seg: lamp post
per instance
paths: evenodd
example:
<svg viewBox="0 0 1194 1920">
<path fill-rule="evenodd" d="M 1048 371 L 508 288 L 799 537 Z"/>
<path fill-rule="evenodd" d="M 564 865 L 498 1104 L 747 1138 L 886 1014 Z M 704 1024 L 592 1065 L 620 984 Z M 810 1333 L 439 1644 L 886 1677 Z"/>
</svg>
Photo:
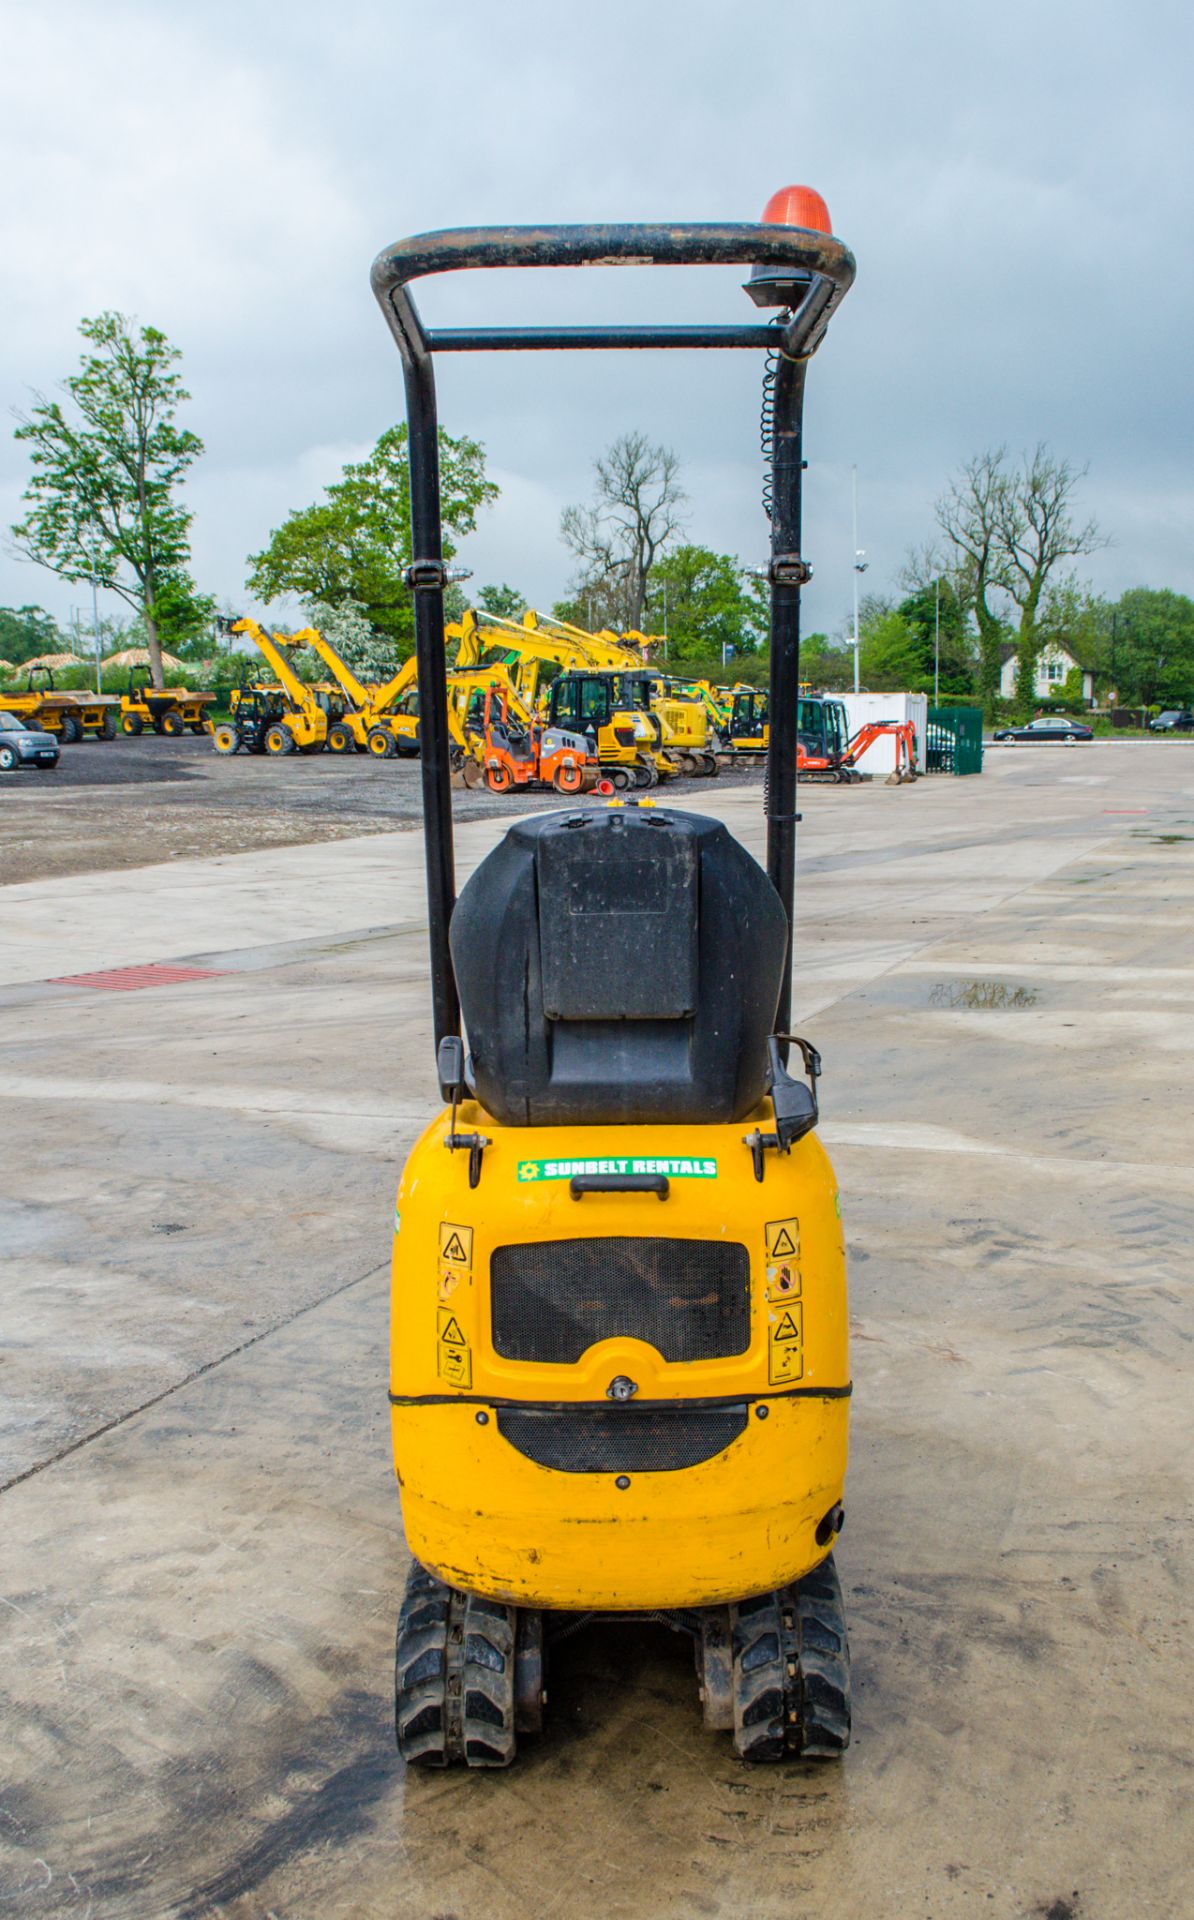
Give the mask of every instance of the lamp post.
<svg viewBox="0 0 1194 1920">
<path fill-rule="evenodd" d="M 868 568 L 864 550 L 858 547 L 857 468 L 855 464 L 852 468 L 852 515 L 854 556 L 853 561 L 853 617 L 854 693 L 860 692 L 859 586 L 859 577 Z"/>
<path fill-rule="evenodd" d="M 934 705 L 939 706 L 940 615 L 940 578 L 935 581 L 935 644 L 934 667 Z"/>
<path fill-rule="evenodd" d="M 93 617 L 93 632 L 97 693 L 102 692 L 101 642 L 98 608 L 97 579 L 97 551 L 94 536 L 92 536 L 90 545 L 91 565 L 90 575 L 92 595 Z"/>
</svg>

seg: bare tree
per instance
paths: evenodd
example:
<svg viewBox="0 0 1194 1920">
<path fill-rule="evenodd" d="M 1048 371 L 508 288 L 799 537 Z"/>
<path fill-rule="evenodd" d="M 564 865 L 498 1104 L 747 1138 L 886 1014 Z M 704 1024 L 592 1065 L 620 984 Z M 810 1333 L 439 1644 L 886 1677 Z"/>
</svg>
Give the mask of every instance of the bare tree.
<svg viewBox="0 0 1194 1920">
<path fill-rule="evenodd" d="M 1000 616 L 999 595 L 1009 616 L 1013 607 L 1017 640 L 1017 692 L 1022 706 L 1031 706 L 1040 636 L 1038 617 L 1043 592 L 1061 561 L 1097 550 L 1106 542 L 1094 519 L 1076 525 L 1071 510 L 1074 491 L 1088 470 L 1055 458 L 1042 443 L 1016 467 L 1009 467 L 1005 446 L 975 457 L 962 468 L 936 506 L 937 523 L 957 560 L 964 598 L 973 609 L 979 636 L 979 692 L 989 713 L 999 688 L 1003 646 L 1011 621 Z"/>
<path fill-rule="evenodd" d="M 588 507 L 568 506 L 561 516 L 560 536 L 581 563 L 582 572 L 573 593 L 578 601 L 590 594 L 615 613 L 619 629 L 641 629 L 651 571 L 662 550 L 683 528 L 682 508 L 688 497 L 679 482 L 679 464 L 674 451 L 652 443 L 639 431 L 620 436 L 595 463 L 596 483 L 594 500 Z"/>
<path fill-rule="evenodd" d="M 898 577 L 900 587 L 906 596 L 931 594 L 938 583 L 954 592 L 958 600 L 966 600 L 968 590 L 968 572 L 960 563 L 956 550 L 946 548 L 937 540 L 908 548 Z"/>
<path fill-rule="evenodd" d="M 1038 619 L 1043 591 L 1060 562 L 1096 551 L 1108 542 L 1093 518 L 1080 525 L 1070 516 L 1073 492 L 1088 470 L 1054 458 L 1040 443 L 1000 496 L 998 511 L 998 536 L 1003 562 L 1003 584 L 1019 611 L 1017 693 L 1023 706 L 1032 704 L 1037 658 L 1041 638 Z"/>
<path fill-rule="evenodd" d="M 977 456 L 966 463 L 936 504 L 937 523 L 952 552 L 963 598 L 973 609 L 979 637 L 978 689 L 984 708 L 990 711 L 999 688 L 1005 627 L 991 603 L 991 595 L 1007 585 L 1008 564 L 1000 540 L 1000 526 L 1011 481 L 1005 469 L 1006 448 L 1001 447 Z"/>
</svg>

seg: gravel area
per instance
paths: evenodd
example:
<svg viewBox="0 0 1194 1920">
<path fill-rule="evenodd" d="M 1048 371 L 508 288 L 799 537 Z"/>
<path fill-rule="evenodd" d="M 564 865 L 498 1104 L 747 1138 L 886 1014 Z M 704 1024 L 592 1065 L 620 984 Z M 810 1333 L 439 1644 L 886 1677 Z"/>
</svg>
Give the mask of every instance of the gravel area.
<svg viewBox="0 0 1194 1920">
<path fill-rule="evenodd" d="M 379 760 L 368 756 L 296 755 L 273 761 L 245 754 L 218 756 L 206 738 L 121 737 L 111 742 L 83 742 L 64 749 L 57 769 L 8 775 L 0 784 L 0 884 L 102 871 L 131 869 L 173 858 L 213 856 L 418 827 L 420 820 L 419 763 L 411 760 Z M 498 797 L 483 789 L 453 794 L 458 817 L 474 818 L 561 805 L 553 793 L 522 793 Z M 724 771 L 718 783 L 684 778 L 668 784 L 667 792 L 692 795 L 713 785 L 755 783 L 762 777 L 755 765 Z"/>
</svg>

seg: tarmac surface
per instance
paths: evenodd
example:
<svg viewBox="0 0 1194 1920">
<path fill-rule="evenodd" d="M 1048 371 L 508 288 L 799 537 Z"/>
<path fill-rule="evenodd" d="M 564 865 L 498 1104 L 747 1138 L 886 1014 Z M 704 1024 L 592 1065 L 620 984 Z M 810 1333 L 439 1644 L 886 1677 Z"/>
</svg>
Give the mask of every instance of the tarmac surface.
<svg viewBox="0 0 1194 1920">
<path fill-rule="evenodd" d="M 924 1920 L 1176 1920 L 1192 1911 L 1190 1249 L 1194 1234 L 1194 750 L 1113 744 L 989 755 L 983 778 L 802 791 L 796 985 L 799 1026 L 823 1051 L 822 1134 L 839 1172 L 851 1267 L 855 1391 L 846 1531 L 838 1551 L 855 1658 L 855 1742 L 842 1765 L 746 1770 L 701 1722 L 686 1644 L 649 1627 L 590 1630 L 565 1645 L 552 1672 L 548 1730 L 507 1774 L 404 1775 L 391 1735 L 391 1640 L 407 1562 L 388 1448 L 385 1303 L 393 1192 L 403 1152 L 434 1109 L 419 835 L 392 831 L 72 878 L 0 889 L 0 1093 L 5 1107 L 0 1374 L 0 1911 L 44 1919 L 515 1920 L 515 1916 Z M 763 844 L 759 790 L 712 785 L 687 802 L 721 815 L 755 851 Z M 62 975 L 166 963 L 198 976 L 137 992 L 61 983 Z M 462 873 L 495 841 L 500 820 L 461 824 Z"/>
</svg>

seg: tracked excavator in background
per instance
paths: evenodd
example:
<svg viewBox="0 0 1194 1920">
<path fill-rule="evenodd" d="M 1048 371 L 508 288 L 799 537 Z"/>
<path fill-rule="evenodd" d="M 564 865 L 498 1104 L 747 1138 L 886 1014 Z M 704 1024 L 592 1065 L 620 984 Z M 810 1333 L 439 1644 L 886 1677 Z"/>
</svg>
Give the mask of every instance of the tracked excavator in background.
<svg viewBox="0 0 1194 1920">
<path fill-rule="evenodd" d="M 840 1757 L 850 1737 L 849 1653 L 833 1547 L 842 1527 L 850 1387 L 844 1249 L 836 1178 L 817 1136 L 819 1055 L 791 1030 L 801 585 L 802 405 L 807 365 L 855 271 L 817 193 L 792 187 L 773 197 L 760 224 L 495 228 L 423 234 L 386 249 L 373 266 L 373 287 L 402 358 L 408 409 L 415 611 L 433 1018 L 443 1108 L 409 1154 L 395 1205 L 390 1394 L 394 1454 L 412 1563 L 396 1633 L 397 1744 L 409 1765 L 503 1767 L 544 1723 L 547 1665 L 567 1636 L 591 1620 L 664 1622 L 692 1641 L 706 1727 L 728 1731 L 744 1761 Z M 538 813 L 512 824 L 455 897 L 435 367 L 442 353 L 568 349 L 747 350 L 764 359 L 771 651 L 765 871 L 716 819 L 632 801 Z M 421 277 L 466 269 L 605 267 L 749 267 L 746 292 L 764 316 L 688 324 L 428 328 L 410 292 Z"/>
<path fill-rule="evenodd" d="M 607 630 L 592 632 L 553 617 L 546 623 L 541 616 L 529 611 L 522 619 L 525 626 L 572 639 L 584 656 L 575 665 L 586 672 L 592 668 L 619 675 L 620 698 L 631 710 L 647 713 L 657 734 L 656 772 L 662 780 L 680 772 L 699 777 L 715 777 L 720 768 L 710 740 L 708 719 L 703 704 L 666 675 L 650 657 L 653 649 L 663 644 L 663 637 L 631 630 L 619 636 Z"/>
<path fill-rule="evenodd" d="M 583 640 L 573 633 L 542 628 L 532 612 L 520 622 L 486 614 L 483 621 L 472 611 L 447 628 L 447 637 L 458 642 L 456 669 L 478 665 L 486 652 L 499 651 L 513 667 L 517 690 L 527 708 L 545 707 L 549 725 L 590 736 L 602 769 L 618 789 L 655 786 L 672 771 L 661 750 L 662 730 L 641 690 L 626 683 L 626 678 L 601 668 Z M 542 700 L 539 671 L 546 664 L 561 669 Z"/>
</svg>

